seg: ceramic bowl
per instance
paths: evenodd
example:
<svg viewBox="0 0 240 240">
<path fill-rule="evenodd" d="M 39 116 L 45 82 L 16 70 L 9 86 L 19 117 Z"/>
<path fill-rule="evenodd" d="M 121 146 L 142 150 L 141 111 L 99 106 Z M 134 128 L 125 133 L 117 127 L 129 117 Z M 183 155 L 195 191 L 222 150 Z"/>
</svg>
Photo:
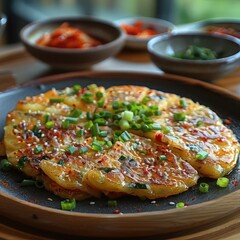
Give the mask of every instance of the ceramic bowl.
<svg viewBox="0 0 240 240">
<path fill-rule="evenodd" d="M 63 18 L 57 18 L 31 23 L 23 28 L 20 33 L 21 40 L 28 52 L 41 61 L 57 68 L 72 69 L 86 69 L 97 63 L 117 54 L 120 51 L 124 44 L 125 36 L 122 30 L 118 26 L 111 22 L 94 18 L 86 17 L 65 17 Z M 71 26 L 78 28 L 89 35 L 105 43 L 104 44 L 86 49 L 82 49 L 76 48 L 72 49 L 41 46 L 37 45 L 36 42 L 43 34 L 52 32 L 63 23 L 67 23 Z"/>
<path fill-rule="evenodd" d="M 240 65 L 240 42 L 237 38 L 215 34 L 197 32 L 195 33 L 183 33 L 167 34 L 153 38 L 148 44 L 148 51 L 153 62 L 164 72 L 186 76 L 207 81 L 218 79 L 228 74 Z M 174 57 L 172 56 L 178 53 L 183 52 L 191 45 L 208 48 L 217 53 L 219 58 L 212 60 L 187 60 Z"/>
<path fill-rule="evenodd" d="M 174 31 L 175 27 L 172 23 L 165 20 L 160 19 L 156 18 L 138 17 L 133 17 L 131 18 L 121 19 L 114 22 L 121 27 L 124 24 L 128 25 L 132 25 L 137 22 L 142 22 L 144 28 L 150 27 L 154 29 L 157 33 L 157 35 L 163 35 L 162 34 Z M 142 50 L 146 50 L 147 48 L 147 44 L 149 40 L 156 36 L 156 35 L 147 37 L 138 37 L 134 35 L 129 35 L 126 33 L 126 38 L 125 47 L 129 49 Z"/>
</svg>

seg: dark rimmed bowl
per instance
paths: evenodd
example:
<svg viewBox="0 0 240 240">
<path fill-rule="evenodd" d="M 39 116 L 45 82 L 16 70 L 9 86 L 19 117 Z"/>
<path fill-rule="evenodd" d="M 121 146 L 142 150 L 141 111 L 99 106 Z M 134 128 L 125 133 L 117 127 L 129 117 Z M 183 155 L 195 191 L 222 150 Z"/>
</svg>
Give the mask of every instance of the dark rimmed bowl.
<svg viewBox="0 0 240 240">
<path fill-rule="evenodd" d="M 228 36 L 224 36 L 217 34 L 213 34 L 197 32 L 191 32 L 187 33 L 165 34 L 165 35 L 156 37 L 149 41 L 148 46 L 148 51 L 152 60 L 162 71 L 195 78 L 207 81 L 210 81 L 218 79 L 228 74 L 240 65 L 240 41 L 236 38 Z M 208 48 L 222 56 L 214 60 L 191 60 L 181 59 L 173 57 L 174 54 L 185 51 L 190 45 L 196 45 L 200 47 Z"/>
<path fill-rule="evenodd" d="M 21 40 L 28 52 L 41 61 L 57 68 L 72 69 L 85 69 L 110 57 L 116 55 L 120 51 L 124 44 L 125 36 L 122 30 L 116 25 L 108 21 L 87 17 L 65 17 L 63 18 L 58 18 L 46 20 L 44 21 L 34 22 L 26 26 L 21 30 L 20 35 Z M 72 26 L 80 29 L 91 36 L 104 42 L 105 44 L 87 49 L 66 49 L 50 47 L 38 46 L 36 42 L 44 33 L 51 32 L 65 22 L 69 23 Z"/>
</svg>

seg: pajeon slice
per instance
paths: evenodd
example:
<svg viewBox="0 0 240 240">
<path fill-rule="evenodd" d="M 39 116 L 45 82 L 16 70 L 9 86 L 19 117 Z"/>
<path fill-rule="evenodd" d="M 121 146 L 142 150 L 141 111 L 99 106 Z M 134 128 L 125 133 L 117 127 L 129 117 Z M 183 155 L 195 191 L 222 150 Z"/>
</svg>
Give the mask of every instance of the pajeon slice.
<svg viewBox="0 0 240 240">
<path fill-rule="evenodd" d="M 107 195 L 113 193 L 120 193 L 153 199 L 170 196 L 171 195 L 178 194 L 185 191 L 190 187 L 196 184 L 198 179 L 198 173 L 190 164 L 173 154 L 171 150 L 164 144 L 155 144 L 149 139 L 130 134 L 131 136 L 131 140 L 126 142 L 117 141 L 110 150 L 101 155 L 100 161 L 96 164 L 94 169 L 90 170 L 87 174 L 87 181 L 90 186 L 104 192 Z"/>
<path fill-rule="evenodd" d="M 16 106 L 16 109 L 24 112 L 31 111 L 47 111 L 51 113 L 54 112 L 63 115 L 69 114 L 69 111 L 73 108 L 79 109 L 79 110 L 87 112 L 93 112 L 98 105 L 102 106 L 103 104 L 102 99 L 105 93 L 104 87 L 99 87 L 95 84 L 92 84 L 85 87 L 81 87 L 80 85 L 75 85 L 71 87 L 60 90 L 53 89 L 45 93 L 35 96 L 29 96 L 24 99 L 19 101 Z"/>
</svg>

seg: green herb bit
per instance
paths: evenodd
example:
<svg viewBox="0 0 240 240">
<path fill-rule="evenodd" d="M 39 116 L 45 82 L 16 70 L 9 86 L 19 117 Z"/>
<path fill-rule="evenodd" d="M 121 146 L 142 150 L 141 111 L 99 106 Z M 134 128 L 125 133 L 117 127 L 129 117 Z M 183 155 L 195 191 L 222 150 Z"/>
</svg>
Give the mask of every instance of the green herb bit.
<svg viewBox="0 0 240 240">
<path fill-rule="evenodd" d="M 26 163 L 28 160 L 27 156 L 24 156 L 20 158 L 16 166 L 18 169 L 22 170 L 26 164 Z"/>
<path fill-rule="evenodd" d="M 208 157 L 208 153 L 206 151 L 202 150 L 201 149 L 198 153 L 197 151 L 196 158 L 198 160 L 203 160 L 207 158 Z"/>
<path fill-rule="evenodd" d="M 80 115 L 83 113 L 78 109 L 75 108 L 71 110 L 69 117 L 77 118 L 81 116 Z"/>
<path fill-rule="evenodd" d="M 20 183 L 21 188 L 22 187 L 31 186 L 35 186 L 35 180 L 25 179 Z"/>
<path fill-rule="evenodd" d="M 99 137 L 103 138 L 106 137 L 107 137 L 108 133 L 107 131 L 102 131 L 99 133 Z"/>
<path fill-rule="evenodd" d="M 47 129 L 50 129 L 54 127 L 54 122 L 52 121 L 48 121 L 48 123 L 47 121 L 45 125 Z"/>
<path fill-rule="evenodd" d="M 121 105 L 122 104 L 118 101 L 114 101 L 113 103 L 112 101 L 112 109 L 115 110 L 119 109 L 119 108 Z"/>
<path fill-rule="evenodd" d="M 91 84 L 86 87 L 88 90 L 92 90 L 97 88 L 98 86 L 95 84 Z"/>
<path fill-rule="evenodd" d="M 70 154 L 72 154 L 78 149 L 74 146 L 71 146 L 67 147 L 65 151 L 69 153 Z"/>
<path fill-rule="evenodd" d="M 49 114 L 45 114 L 43 117 L 43 122 L 46 123 L 49 121 L 50 121 L 50 115 Z"/>
<path fill-rule="evenodd" d="M 81 90 L 82 87 L 79 85 L 77 84 L 73 86 L 73 89 L 76 94 L 79 90 Z"/>
<path fill-rule="evenodd" d="M 76 134 L 77 134 L 78 137 L 80 137 L 84 136 L 84 129 L 79 129 L 81 130 L 78 130 Z"/>
<path fill-rule="evenodd" d="M 97 101 L 97 103 L 98 107 L 101 108 L 104 106 L 104 99 L 103 98 Z"/>
<path fill-rule="evenodd" d="M 160 161 L 164 161 L 168 158 L 164 155 L 160 155 L 159 157 L 158 155 L 158 157 Z"/>
<path fill-rule="evenodd" d="M 142 126 L 141 124 L 137 123 L 133 123 L 131 127 L 131 129 L 136 130 L 140 130 Z"/>
<path fill-rule="evenodd" d="M 36 137 L 41 138 L 42 132 L 38 127 L 39 126 L 35 125 L 32 130 L 32 131 Z"/>
<path fill-rule="evenodd" d="M 129 186 L 130 188 L 141 189 L 148 189 L 148 185 L 147 184 L 139 183 L 130 183 Z"/>
<path fill-rule="evenodd" d="M 107 173 L 112 172 L 110 171 L 115 170 L 115 168 L 104 167 L 102 168 L 98 168 L 101 170 Z"/>
<path fill-rule="evenodd" d="M 84 126 L 86 129 L 90 129 L 93 125 L 93 122 L 91 120 L 87 122 L 84 124 Z"/>
<path fill-rule="evenodd" d="M 107 146 L 110 147 L 114 144 L 109 140 L 109 141 L 106 142 Z"/>
<path fill-rule="evenodd" d="M 179 99 L 181 100 L 179 102 L 181 107 L 186 108 L 188 106 L 187 102 L 183 99 Z"/>
<path fill-rule="evenodd" d="M 123 155 L 121 156 L 119 156 L 121 157 L 117 160 L 121 162 L 127 160 L 127 157 Z"/>
<path fill-rule="evenodd" d="M 62 159 L 60 159 L 58 163 L 58 165 L 61 165 L 62 166 L 66 164 L 64 160 Z"/>
<path fill-rule="evenodd" d="M 64 98 L 51 98 L 48 100 L 52 103 L 59 103 L 64 102 Z"/>
<path fill-rule="evenodd" d="M 70 127 L 70 122 L 68 120 L 64 120 L 62 123 L 62 127 L 65 129 L 69 129 Z"/>
<path fill-rule="evenodd" d="M 103 118 L 96 118 L 95 120 L 94 118 L 94 123 L 96 123 L 101 126 L 105 125 L 107 121 Z"/>
<path fill-rule="evenodd" d="M 154 111 L 154 115 L 157 116 L 159 116 L 163 113 L 161 111 L 157 110 L 158 111 Z"/>
<path fill-rule="evenodd" d="M 91 132 L 93 136 L 98 136 L 100 132 L 100 131 L 98 123 L 94 123 L 92 127 L 91 128 Z"/>
<path fill-rule="evenodd" d="M 203 125 L 203 121 L 202 120 L 198 120 L 200 121 L 197 121 L 197 127 L 199 127 Z"/>
<path fill-rule="evenodd" d="M 92 146 L 92 150 L 97 151 L 102 151 L 102 144 L 98 142 L 94 141 L 93 140 Z"/>
<path fill-rule="evenodd" d="M 0 168 L 3 172 L 7 172 L 11 170 L 13 166 L 12 165 L 7 159 L 2 159 L 0 162 Z"/>
<path fill-rule="evenodd" d="M 185 207 L 185 203 L 183 202 L 179 202 L 176 204 L 176 208 L 181 208 Z"/>
<path fill-rule="evenodd" d="M 227 187 L 229 183 L 229 179 L 225 177 L 221 177 L 217 179 L 216 185 L 222 188 L 226 188 Z"/>
<path fill-rule="evenodd" d="M 124 141 L 122 142 L 126 142 L 130 140 L 131 140 L 131 135 L 126 131 L 122 132 L 123 133 L 119 136 L 119 140 Z"/>
<path fill-rule="evenodd" d="M 174 113 L 174 120 L 177 121 L 184 121 L 186 117 L 184 112 L 180 112 L 182 113 Z"/>
<path fill-rule="evenodd" d="M 131 111 L 127 111 L 127 110 L 123 112 L 122 113 L 122 119 L 128 121 L 128 122 L 132 122 L 134 115 L 135 114 Z"/>
<path fill-rule="evenodd" d="M 149 126 L 151 130 L 161 130 L 161 125 L 156 123 L 152 124 L 149 125 Z"/>
<path fill-rule="evenodd" d="M 150 101 L 151 99 L 148 97 L 144 97 L 141 102 L 144 104 Z"/>
<path fill-rule="evenodd" d="M 164 126 L 162 127 L 163 133 L 168 134 L 166 133 L 170 133 L 170 127 L 166 126 Z"/>
<path fill-rule="evenodd" d="M 121 119 L 118 123 L 120 128 L 123 130 L 126 130 L 130 128 L 130 125 L 128 121 L 123 119 Z M 119 120 L 115 120 L 114 123 L 117 123 L 115 122 Z"/>
<path fill-rule="evenodd" d="M 79 153 L 82 154 L 89 152 L 88 151 L 88 147 L 84 146 L 80 148 Z"/>
<path fill-rule="evenodd" d="M 76 202 L 75 198 L 71 198 L 73 199 L 66 199 L 62 201 L 61 202 L 61 209 L 63 210 L 70 211 L 75 209 L 76 207 Z"/>
<path fill-rule="evenodd" d="M 199 187 L 199 191 L 203 193 L 205 193 L 209 192 L 209 184 L 205 183 L 200 183 Z"/>
<path fill-rule="evenodd" d="M 36 154 L 40 154 L 39 153 L 43 152 L 43 147 L 41 146 L 37 146 L 34 150 L 35 155 Z"/>
<path fill-rule="evenodd" d="M 69 123 L 76 124 L 78 123 L 78 118 L 72 117 L 67 117 L 66 116 L 65 121 L 69 121 Z"/>
<path fill-rule="evenodd" d="M 116 207 L 117 205 L 117 201 L 115 200 L 108 200 L 107 205 L 109 207 Z"/>
<path fill-rule="evenodd" d="M 151 129 L 149 125 L 148 124 L 144 124 L 141 126 L 141 130 L 145 132 L 147 132 L 151 131 Z"/>
<path fill-rule="evenodd" d="M 96 97 L 97 99 L 101 99 L 103 97 L 103 93 L 99 91 L 97 92 L 96 93 Z"/>
<path fill-rule="evenodd" d="M 93 103 L 93 93 L 89 92 L 85 92 L 87 93 L 84 93 L 81 97 L 82 100 L 87 103 Z"/>
</svg>

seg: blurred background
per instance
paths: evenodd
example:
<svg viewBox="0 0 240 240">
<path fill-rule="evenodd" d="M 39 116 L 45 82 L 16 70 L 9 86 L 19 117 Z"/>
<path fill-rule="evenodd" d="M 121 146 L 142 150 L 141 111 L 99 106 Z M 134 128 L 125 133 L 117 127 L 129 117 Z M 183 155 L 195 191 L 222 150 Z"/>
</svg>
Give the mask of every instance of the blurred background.
<svg viewBox="0 0 240 240">
<path fill-rule="evenodd" d="M 0 12 L 4 13 L 8 19 L 4 35 L 0 42 L 0 46 L 19 42 L 19 32 L 22 27 L 28 23 L 33 21 L 46 19 L 51 17 L 76 15 L 81 16 L 92 16 L 109 20 L 115 20 L 128 17 L 137 16 L 154 17 L 164 19 L 170 21 L 176 25 L 184 24 L 212 18 L 240 18 L 240 0 L 158 0 L 0 0 Z"/>
</svg>

